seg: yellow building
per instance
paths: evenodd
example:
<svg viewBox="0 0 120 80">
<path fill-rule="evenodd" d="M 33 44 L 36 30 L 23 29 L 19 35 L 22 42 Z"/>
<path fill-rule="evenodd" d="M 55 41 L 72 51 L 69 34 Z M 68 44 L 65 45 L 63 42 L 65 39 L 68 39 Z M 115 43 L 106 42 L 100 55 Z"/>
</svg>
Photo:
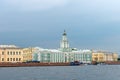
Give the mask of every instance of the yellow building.
<svg viewBox="0 0 120 80">
<path fill-rule="evenodd" d="M 119 55 L 116 53 L 111 54 L 113 55 L 113 59 L 114 61 L 118 61 Z"/>
<path fill-rule="evenodd" d="M 111 61 L 117 61 L 118 59 L 118 54 L 116 53 L 107 52 L 103 51 L 92 51 L 92 61 L 100 62 Z"/>
<path fill-rule="evenodd" d="M 100 52 L 93 52 L 92 55 L 92 61 L 100 62 L 104 62 L 105 61 L 104 58 L 104 53 Z"/>
<path fill-rule="evenodd" d="M 32 61 L 32 57 L 34 49 L 35 48 L 24 48 L 23 51 L 23 62 L 30 61 Z"/>
<path fill-rule="evenodd" d="M 105 54 L 105 61 L 117 61 L 118 59 L 118 54 L 116 53 L 112 53 L 110 54 Z"/>
<path fill-rule="evenodd" d="M 22 48 L 19 48 L 13 45 L 0 45 L 0 62 L 14 62 L 12 63 L 17 62 L 22 62 L 23 61 L 23 57 L 22 54 L 23 56 L 23 52 Z"/>
</svg>

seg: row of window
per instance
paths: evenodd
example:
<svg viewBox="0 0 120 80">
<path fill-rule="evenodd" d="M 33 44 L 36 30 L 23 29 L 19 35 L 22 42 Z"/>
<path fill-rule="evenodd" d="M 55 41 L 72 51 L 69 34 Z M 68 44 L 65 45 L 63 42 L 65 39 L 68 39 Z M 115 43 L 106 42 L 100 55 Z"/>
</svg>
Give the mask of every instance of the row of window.
<svg viewBox="0 0 120 80">
<path fill-rule="evenodd" d="M 13 52 L 11 51 L 9 52 L 8 50 L 7 54 L 10 55 L 21 55 L 21 52 L 19 51 L 14 52 L 16 51 Z M 2 56 L 3 55 L 6 53 L 2 52 Z"/>
<path fill-rule="evenodd" d="M 7 61 L 21 61 L 21 58 L 7 58 Z M 2 61 L 5 61 L 4 57 L 3 59 L 2 57 Z"/>
</svg>

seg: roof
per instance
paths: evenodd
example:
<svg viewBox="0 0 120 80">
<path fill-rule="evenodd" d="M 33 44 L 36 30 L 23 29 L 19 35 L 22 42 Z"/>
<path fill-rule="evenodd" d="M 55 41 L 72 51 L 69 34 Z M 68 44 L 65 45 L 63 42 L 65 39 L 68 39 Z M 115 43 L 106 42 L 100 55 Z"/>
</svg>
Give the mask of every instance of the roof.
<svg viewBox="0 0 120 80">
<path fill-rule="evenodd" d="M 23 49 L 21 48 L 20 48 L 14 45 L 0 45 L 0 49 Z"/>
</svg>

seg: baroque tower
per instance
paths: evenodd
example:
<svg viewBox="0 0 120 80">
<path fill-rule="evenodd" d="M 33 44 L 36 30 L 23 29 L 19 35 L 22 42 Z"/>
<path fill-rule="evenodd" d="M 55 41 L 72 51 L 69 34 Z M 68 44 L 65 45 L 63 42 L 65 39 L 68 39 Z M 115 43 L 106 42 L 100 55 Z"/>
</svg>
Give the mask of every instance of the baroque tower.
<svg viewBox="0 0 120 80">
<path fill-rule="evenodd" d="M 66 31 L 64 29 L 64 32 L 62 36 L 62 39 L 60 43 L 60 50 L 64 51 L 62 52 L 66 52 L 70 51 L 69 43 L 67 37 Z"/>
</svg>

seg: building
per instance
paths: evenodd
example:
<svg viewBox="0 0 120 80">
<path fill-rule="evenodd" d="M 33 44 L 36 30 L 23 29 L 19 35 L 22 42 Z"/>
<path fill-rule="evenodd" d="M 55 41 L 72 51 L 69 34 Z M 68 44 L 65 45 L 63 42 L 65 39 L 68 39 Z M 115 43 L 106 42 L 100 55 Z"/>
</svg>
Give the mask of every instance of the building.
<svg viewBox="0 0 120 80">
<path fill-rule="evenodd" d="M 0 62 L 14 62 L 12 63 L 17 62 L 22 62 L 23 60 L 23 52 L 22 48 L 20 48 L 14 45 L 0 45 Z"/>
<path fill-rule="evenodd" d="M 105 53 L 105 61 L 118 61 L 118 54 L 116 53 Z"/>
<path fill-rule="evenodd" d="M 91 63 L 92 59 L 92 54 L 91 50 L 78 50 L 75 48 L 70 48 L 69 43 L 68 41 L 66 32 L 64 30 L 63 36 L 62 34 L 62 39 L 60 43 L 60 49 L 58 50 L 63 51 L 61 52 L 65 54 L 65 62 L 70 62 L 77 61 L 85 63 Z"/>
<path fill-rule="evenodd" d="M 95 51 L 97 52 L 92 52 L 92 61 L 100 62 L 104 62 L 105 61 L 104 57 L 105 57 L 104 53 L 100 51 Z"/>
<path fill-rule="evenodd" d="M 34 49 L 35 48 L 30 48 L 32 47 L 28 48 L 23 48 L 23 62 L 30 61 L 32 61 L 32 57 Z"/>
<path fill-rule="evenodd" d="M 33 61 L 47 62 L 58 63 L 72 62 L 77 61 L 85 63 L 91 63 L 92 59 L 91 52 L 90 50 L 81 50 L 69 52 L 63 52 L 59 50 L 51 49 L 43 49 L 38 47 L 34 48 L 36 49 L 33 56 Z"/>
<path fill-rule="evenodd" d="M 92 51 L 92 61 L 100 62 L 111 61 L 117 61 L 118 59 L 118 55 L 119 54 L 110 52 L 104 51 Z"/>
<path fill-rule="evenodd" d="M 62 63 L 71 62 L 78 61 L 84 63 L 91 63 L 92 61 L 92 51 L 90 50 L 78 50 L 74 48 L 70 48 L 69 43 L 68 41 L 66 32 L 64 30 L 64 32 L 62 36 L 62 40 L 60 42 L 60 48 L 58 49 L 43 49 L 38 47 L 36 48 L 35 49 L 33 56 L 33 60 L 39 61 L 42 62 L 50 62 L 59 63 L 64 62 Z"/>
<path fill-rule="evenodd" d="M 53 49 L 44 49 L 37 47 L 36 46 L 35 51 L 33 57 L 33 61 L 47 62 L 46 63 L 48 62 L 57 63 L 65 62 L 65 53 L 64 55 L 61 51 Z"/>
<path fill-rule="evenodd" d="M 84 63 L 91 63 L 92 59 L 92 54 L 91 50 L 77 50 L 79 51 L 74 51 L 70 52 L 70 54 L 69 58 L 70 58 L 69 62 L 78 61 Z"/>
</svg>

